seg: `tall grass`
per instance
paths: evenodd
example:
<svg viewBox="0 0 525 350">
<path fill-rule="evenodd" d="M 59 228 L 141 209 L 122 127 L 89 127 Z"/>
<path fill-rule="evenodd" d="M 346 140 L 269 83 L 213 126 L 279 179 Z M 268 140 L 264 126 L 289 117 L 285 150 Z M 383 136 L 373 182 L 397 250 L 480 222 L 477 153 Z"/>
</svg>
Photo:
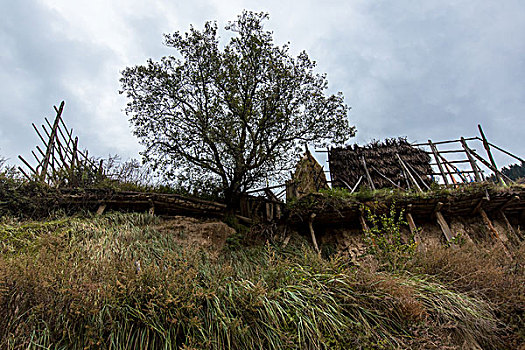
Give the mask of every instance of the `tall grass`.
<svg viewBox="0 0 525 350">
<path fill-rule="evenodd" d="M 499 338 L 502 328 L 489 301 L 469 291 L 454 290 L 419 273 L 372 273 L 351 266 L 342 258 L 323 259 L 309 248 L 300 244 L 281 250 L 269 244 L 242 248 L 233 252 L 226 252 L 218 259 L 210 257 L 207 252 L 190 246 L 182 246 L 175 232 L 155 230 L 158 219 L 144 214 L 110 214 L 100 217 L 64 218 L 40 222 L 22 222 L 4 218 L 0 225 L 2 245 L 0 260 L 0 349 L 42 348 L 167 349 L 351 349 L 425 347 L 432 342 L 445 346 L 462 346 L 466 340 L 488 348 L 502 347 Z"/>
</svg>

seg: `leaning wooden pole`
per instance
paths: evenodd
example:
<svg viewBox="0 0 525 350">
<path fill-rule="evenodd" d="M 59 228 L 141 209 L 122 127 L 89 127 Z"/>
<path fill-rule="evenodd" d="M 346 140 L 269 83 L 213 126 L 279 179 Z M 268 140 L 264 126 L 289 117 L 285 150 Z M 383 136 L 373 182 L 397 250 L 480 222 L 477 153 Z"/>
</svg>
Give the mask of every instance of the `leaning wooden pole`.
<svg viewBox="0 0 525 350">
<path fill-rule="evenodd" d="M 373 182 L 369 172 L 368 169 L 364 156 L 361 156 L 361 159 L 363 167 L 365 171 L 366 176 L 370 187 L 372 190 L 376 190 L 375 186 Z"/>
<path fill-rule="evenodd" d="M 439 158 L 439 154 L 437 149 L 430 139 L 429 138 L 428 143 L 433 154 L 436 162 L 438 166 L 440 172 L 442 176 L 445 185 L 448 185 L 448 181 L 446 177 L 444 169 Z"/>
<path fill-rule="evenodd" d="M 470 164 L 475 176 L 476 182 L 481 182 L 482 180 L 478 170 L 478 167 L 475 160 L 469 150 L 464 137 L 463 138 L 462 136 L 460 141 L 463 148 L 464 149 Z"/>
<path fill-rule="evenodd" d="M 396 153 L 397 158 L 402 168 L 406 173 L 408 177 L 412 182 L 418 190 L 419 192 L 423 192 L 421 188 L 413 176 L 408 168 L 405 164 L 401 157 L 400 157 L 398 153 Z"/>
<path fill-rule="evenodd" d="M 482 138 L 483 145 L 487 153 L 489 160 L 491 164 L 494 169 L 497 169 L 497 167 L 491 151 L 487 140 L 480 124 L 478 124 L 478 128 Z M 506 184 L 503 179 L 497 171 L 493 171 L 499 183 L 506 185 Z"/>
<path fill-rule="evenodd" d="M 66 102 L 62 101 L 58 109 L 55 107 L 57 114 L 54 122 L 53 127 L 49 136 L 49 140 L 47 143 L 47 147 L 40 176 L 40 181 L 45 181 L 47 175 L 47 171 L 50 163 L 52 154 L 54 149 L 54 144 L 56 136 L 58 125 L 65 103 Z"/>
</svg>

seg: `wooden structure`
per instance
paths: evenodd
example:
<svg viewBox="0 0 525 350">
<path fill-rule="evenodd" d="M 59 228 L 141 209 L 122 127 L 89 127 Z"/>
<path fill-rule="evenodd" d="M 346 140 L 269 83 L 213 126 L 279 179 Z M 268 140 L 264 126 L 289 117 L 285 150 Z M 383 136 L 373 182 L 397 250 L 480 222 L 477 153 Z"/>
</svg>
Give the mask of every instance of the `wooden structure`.
<svg viewBox="0 0 525 350">
<path fill-rule="evenodd" d="M 344 148 L 334 148 L 327 150 L 320 150 L 316 152 L 327 152 L 331 178 L 332 187 L 346 188 L 353 191 L 362 186 L 366 186 L 373 190 L 386 187 L 407 190 L 414 189 L 418 191 L 425 191 L 430 189 L 429 183 L 435 182 L 448 186 L 457 186 L 463 184 L 486 181 L 490 177 L 495 179 L 500 184 L 507 185 L 513 181 L 498 169 L 493 154 L 494 150 L 525 164 L 522 158 L 488 141 L 482 128 L 478 125 L 480 136 L 433 142 L 417 143 L 408 144 L 404 139 L 390 139 L 382 143 L 375 142 L 363 147 L 356 146 Z M 476 142 L 483 147 L 485 156 L 472 145 Z"/>
<path fill-rule="evenodd" d="M 496 150 L 506 155 L 523 163 L 523 159 L 508 151 L 489 142 L 485 135 L 481 125 L 478 125 L 480 136 L 466 138 L 462 137 L 458 139 L 435 142 L 429 140 L 425 143 L 420 143 L 414 144 L 411 146 L 423 148 L 433 159 L 433 171 L 427 175 L 431 176 L 446 185 L 455 185 L 463 183 L 482 182 L 488 177 L 482 169 L 484 167 L 493 173 L 498 182 L 505 185 L 514 182 L 501 172 L 498 168 L 494 159 L 493 150 Z M 481 143 L 486 153 L 486 159 L 477 150 L 472 147 L 472 143 L 477 141 Z M 446 146 L 453 149 L 439 150 L 437 146 Z M 455 156 L 455 160 L 450 160 L 451 156 Z"/>
<path fill-rule="evenodd" d="M 413 146 L 405 138 L 389 139 L 382 142 L 375 141 L 365 146 L 352 145 L 352 146 L 332 148 L 328 150 L 328 157 L 332 187 L 346 188 L 353 191 L 360 186 L 366 186 L 373 190 L 381 188 L 396 188 L 409 190 L 413 188 L 421 191 L 429 188 L 430 178 L 426 175 L 431 172 L 430 158 L 425 151 Z"/>
<path fill-rule="evenodd" d="M 485 230 L 477 230 L 481 233 L 486 232 L 491 240 L 497 244 L 510 258 L 512 245 L 517 246 L 520 241 L 525 240 L 522 230 L 525 225 L 525 185 L 514 185 L 504 189 L 484 184 L 478 185 L 474 184 L 471 188 L 457 189 L 453 194 L 446 191 L 428 197 L 412 196 L 395 196 L 383 198 L 376 197 L 370 200 L 346 199 L 339 199 L 320 194 L 312 194 L 303 200 L 309 204 L 302 210 L 300 203 L 289 214 L 288 222 L 293 225 L 303 226 L 305 231 L 310 230 L 311 235 L 312 227 L 317 227 L 324 231 L 332 227 L 339 227 L 359 229 L 365 232 L 369 230 L 364 214 L 363 207 L 368 206 L 377 214 L 386 214 L 394 201 L 396 208 L 404 211 L 410 232 L 414 235 L 415 242 L 421 243 L 421 232 L 418 225 L 433 225 L 439 228 L 442 234 L 442 241 L 456 248 L 457 231 L 450 225 L 451 220 L 458 218 L 469 220 L 477 219 L 485 226 Z M 465 231 L 461 235 L 462 240 L 473 241 Z M 494 224 L 495 220 L 503 224 L 503 229 Z M 315 220 L 311 217 L 314 213 Z"/>
<path fill-rule="evenodd" d="M 78 138 L 73 136 L 73 129 L 69 129 L 64 122 L 62 116 L 66 102 L 62 101 L 59 107 L 54 106 L 56 115 L 52 123 L 46 118 L 40 129 L 33 123 L 33 128 L 42 143 L 42 148 L 37 144 L 36 149 L 31 152 L 36 162 L 36 166 L 31 165 L 30 162 L 19 155 L 18 157 L 27 168 L 25 170 L 21 167 L 18 168 L 24 176 L 30 180 L 41 182 L 56 186 L 63 185 L 62 181 L 66 181 L 71 185 L 76 185 L 82 175 L 85 175 L 86 171 L 92 174 L 102 174 L 102 164 L 96 164 L 94 160 L 90 159 L 88 155 L 88 151 L 83 151 L 79 149 Z"/>
<path fill-rule="evenodd" d="M 142 192 L 124 191 L 116 191 L 108 189 L 60 189 L 59 201 L 59 205 L 66 209 L 75 209 L 79 208 L 90 209 L 94 211 L 99 215 L 108 210 L 131 211 L 139 211 L 162 215 L 179 215 L 183 214 L 196 215 L 219 215 L 223 213 L 226 207 L 224 204 L 176 194 L 166 194 Z"/>
</svg>

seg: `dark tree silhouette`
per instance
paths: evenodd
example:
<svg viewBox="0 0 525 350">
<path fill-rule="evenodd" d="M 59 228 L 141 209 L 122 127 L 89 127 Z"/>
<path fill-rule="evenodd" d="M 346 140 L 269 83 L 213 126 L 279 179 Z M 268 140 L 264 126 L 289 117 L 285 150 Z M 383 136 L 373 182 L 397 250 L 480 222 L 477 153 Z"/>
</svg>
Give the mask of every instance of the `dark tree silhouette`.
<svg viewBox="0 0 525 350">
<path fill-rule="evenodd" d="M 189 33 L 165 35 L 165 44 L 177 50 L 179 55 L 164 57 L 158 62 L 150 60 L 144 65 L 127 68 L 123 71 L 121 80 L 122 90 L 130 100 L 126 110 L 134 129 L 135 134 L 145 146 L 144 160 L 164 172 L 167 178 L 178 177 L 194 183 L 210 183 L 223 193 L 228 204 L 234 203 L 239 194 L 266 181 L 278 178 L 284 169 L 291 169 L 304 143 L 342 143 L 354 135 L 355 130 L 347 120 L 348 107 L 344 103 L 342 94 L 326 95 L 327 85 L 326 75 L 314 73 L 315 64 L 304 51 L 294 58 L 289 54 L 288 45 L 274 46 L 271 32 L 264 30 L 263 21 L 268 18 L 268 14 L 245 11 L 226 27 L 234 35 L 222 49 L 219 43 L 216 22 L 207 22 L 201 32 L 191 27 Z"/>
</svg>

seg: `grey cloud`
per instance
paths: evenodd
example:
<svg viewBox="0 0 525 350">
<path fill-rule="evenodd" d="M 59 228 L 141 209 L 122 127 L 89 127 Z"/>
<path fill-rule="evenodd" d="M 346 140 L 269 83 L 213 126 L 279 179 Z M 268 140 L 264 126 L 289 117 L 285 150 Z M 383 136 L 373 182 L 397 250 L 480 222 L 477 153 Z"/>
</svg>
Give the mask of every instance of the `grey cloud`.
<svg viewBox="0 0 525 350">
<path fill-rule="evenodd" d="M 482 123 L 494 142 L 518 152 L 525 145 L 520 137 L 525 125 L 520 115 L 525 111 L 524 59 L 525 51 L 523 42 L 517 34 L 525 32 L 524 5 L 515 1 L 506 6 L 496 6 L 489 2 L 456 2 L 452 5 L 428 2 L 396 1 L 375 3 L 363 9 L 361 15 L 367 18 L 368 29 L 343 25 L 315 44 L 332 54 L 323 57 L 330 69 L 336 67 L 338 73 L 332 82 L 345 92 L 349 104 L 354 106 L 350 119 L 358 125 L 358 141 L 403 135 L 412 140 L 443 139 L 475 134 L 477 122 Z M 513 123 L 508 124 L 503 118 Z"/>
<path fill-rule="evenodd" d="M 351 107 L 350 121 L 358 127 L 357 141 L 361 143 L 386 137 L 407 136 L 411 140 L 442 139 L 475 134 L 477 123 L 482 123 L 492 141 L 519 154 L 525 145 L 525 141 L 521 136 L 525 126 L 525 41 L 521 39 L 525 29 L 525 3 L 519 0 L 497 1 L 362 1 L 307 1 L 300 2 L 266 1 L 262 4 L 252 0 L 240 1 L 152 2 L 151 8 L 145 12 L 124 9 L 115 12 L 116 20 L 125 27 L 133 45 L 120 51 L 93 38 L 68 36 L 65 19 L 35 0 L 3 2 L 0 8 L 0 78 L 3 83 L 0 89 L 0 155 L 14 156 L 28 151 L 36 141 L 30 126 L 31 121 L 40 121 L 60 99 L 67 99 L 66 118 L 69 124 L 77 129 L 82 143 L 94 154 L 120 153 L 126 156 L 136 155 L 136 141 L 131 135 L 123 111 L 125 99 L 117 95 L 119 72 L 127 65 L 143 64 L 148 57 L 156 59 L 175 52 L 162 45 L 162 33 L 187 30 L 190 23 L 199 29 L 206 20 L 217 19 L 221 27 L 243 9 L 264 10 L 271 14 L 267 27 L 274 31 L 277 44 L 291 41 L 292 53 L 305 49 L 318 63 L 319 72 L 327 72 L 331 91 L 342 91 Z"/>
<path fill-rule="evenodd" d="M 57 32 L 56 28 L 61 25 L 62 19 L 58 14 L 45 8 L 36 1 L 23 0 L 10 3 L 2 12 L 1 38 L 4 53 L 0 58 L 2 83 L 0 90 L 3 100 L 0 106 L 0 116 L 4 138 L 0 142 L 1 153 L 13 159 L 20 153 L 27 157 L 31 149 L 39 142 L 31 127 L 31 122 L 43 123 L 43 116 L 53 116 L 52 104 L 57 104 L 64 98 L 67 102 L 65 118 L 69 124 L 79 130 L 89 118 L 89 109 L 84 108 L 97 101 L 82 101 L 71 87 L 77 84 L 84 84 L 92 78 L 104 74 L 104 64 L 113 58 L 111 50 L 88 43 L 65 38 L 63 33 Z M 77 106 L 76 113 L 70 113 L 74 110 L 69 106 Z"/>
</svg>

